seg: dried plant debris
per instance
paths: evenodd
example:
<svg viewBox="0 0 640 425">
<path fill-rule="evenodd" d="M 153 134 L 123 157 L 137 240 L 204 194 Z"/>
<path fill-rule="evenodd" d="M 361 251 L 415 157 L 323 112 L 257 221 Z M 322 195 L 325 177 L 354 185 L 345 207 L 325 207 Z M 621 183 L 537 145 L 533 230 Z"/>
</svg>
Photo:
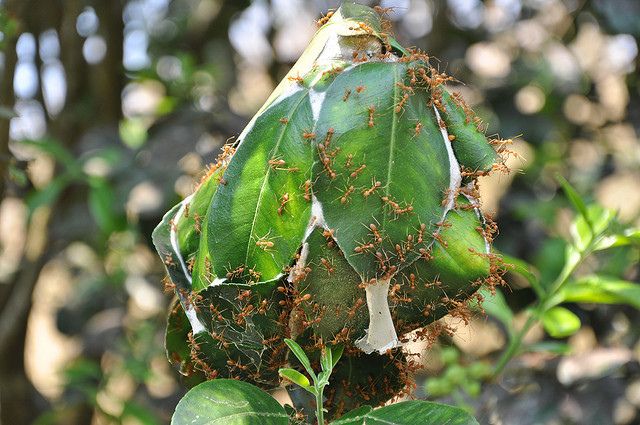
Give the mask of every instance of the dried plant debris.
<svg viewBox="0 0 640 425">
<path fill-rule="evenodd" d="M 327 344 L 345 344 L 346 351 L 328 389 L 330 410 L 337 412 L 365 403 L 379 404 L 411 388 L 410 372 L 419 363 L 402 355 L 401 344 L 414 339 L 434 341 L 440 333 L 455 331 L 434 321 L 448 313 L 468 321 L 467 302 L 483 284 L 492 288 L 503 283 L 501 260 L 489 250 L 498 227 L 481 213 L 476 178 L 496 170 L 503 171 L 509 141 L 487 140 L 481 123 L 459 95 L 449 93 L 445 86 L 452 78 L 436 70 L 424 52 L 403 48 L 394 40 L 384 19 L 385 10 L 347 3 L 319 21 L 319 31 L 294 67 L 232 146 L 226 146 L 215 164 L 209 167 L 195 193 L 169 211 L 154 233 L 154 243 L 167 268 L 170 280 L 167 287 L 175 290 L 179 301 L 172 310 L 167 335 L 167 353 L 183 374 L 208 379 L 219 377 L 239 378 L 269 389 L 280 384 L 277 369 L 288 362 L 284 338 L 295 338 L 313 353 Z"/>
</svg>

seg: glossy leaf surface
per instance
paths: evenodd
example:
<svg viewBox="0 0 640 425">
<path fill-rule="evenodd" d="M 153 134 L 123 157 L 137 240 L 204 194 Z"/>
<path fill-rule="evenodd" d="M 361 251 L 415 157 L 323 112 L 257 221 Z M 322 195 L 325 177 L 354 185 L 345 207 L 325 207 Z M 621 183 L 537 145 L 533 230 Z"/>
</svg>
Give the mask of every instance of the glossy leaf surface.
<svg viewBox="0 0 640 425">
<path fill-rule="evenodd" d="M 229 272 L 241 267 L 254 270 L 260 277 L 248 276 L 245 281 L 265 281 L 277 277 L 290 262 L 301 243 L 310 215 L 311 203 L 304 199 L 304 182 L 308 180 L 312 161 L 310 141 L 304 138 L 304 134 L 313 128 L 311 108 L 307 89 L 301 89 L 277 101 L 259 116 L 240 144 L 223 177 L 225 184 L 220 186 L 213 200 L 207 219 L 208 250 L 213 256 L 213 265 L 216 276 L 226 276 Z"/>
<path fill-rule="evenodd" d="M 563 307 L 553 307 L 545 312 L 542 318 L 542 323 L 546 331 L 554 338 L 564 338 L 572 335 L 580 329 L 581 325 L 580 319 L 571 311 Z"/>
<path fill-rule="evenodd" d="M 450 94 L 443 88 L 441 92 L 442 107 L 441 114 L 446 123 L 448 132 L 456 138 L 452 141 L 452 146 L 459 163 L 472 171 L 488 171 L 498 159 L 498 155 L 493 148 L 487 141 L 486 137 L 483 132 L 478 129 L 478 125 L 474 122 L 472 111 L 466 107 L 460 99 Z"/>
<path fill-rule="evenodd" d="M 466 425 L 477 425 L 478 423 L 472 416 L 463 409 L 438 403 L 417 400 L 401 402 L 373 410 L 369 410 L 365 407 L 358 409 L 357 411 L 348 413 L 342 418 L 333 422 L 332 425 L 402 425 L 427 424 Z"/>
<path fill-rule="evenodd" d="M 626 304 L 634 307 L 640 310 L 640 284 L 606 276 L 595 275 L 585 277 L 573 282 L 570 282 L 562 288 L 558 298 L 564 302 L 577 302 L 603 304 Z"/>
<path fill-rule="evenodd" d="M 324 217 L 328 227 L 335 230 L 335 237 L 347 260 L 364 280 L 383 275 L 385 271 L 379 268 L 374 252 L 380 250 L 389 257 L 389 264 L 401 268 L 418 258 L 415 252 L 397 253 L 394 246 L 403 242 L 412 228 L 417 230 L 423 222 L 431 229 L 442 217 L 444 209 L 442 202 L 450 182 L 449 161 L 445 141 L 437 125 L 433 110 L 429 106 L 429 93 L 417 87 L 414 94 L 405 93 L 399 84 L 409 84 L 407 71 L 411 65 L 407 63 L 363 63 L 342 72 L 324 92 L 325 99 L 317 124 L 317 158 L 313 169 L 317 179 L 314 190 L 323 207 Z M 378 242 L 370 229 L 371 223 L 379 229 L 382 242 Z M 419 122 L 421 126 L 420 132 L 415 131 Z M 405 94 L 409 95 L 401 104 Z M 347 91 L 351 93 L 345 100 Z"/>
<path fill-rule="evenodd" d="M 398 298 L 396 309 L 398 318 L 410 323 L 417 322 L 424 323 L 425 317 L 430 321 L 437 320 L 451 308 L 443 299 L 461 300 L 467 297 L 480 287 L 478 282 L 489 275 L 490 262 L 486 255 L 485 240 L 478 230 L 482 225 L 474 209 L 467 209 L 470 205 L 466 199 L 458 197 L 458 205 L 467 207 L 449 211 L 445 220 L 447 224 L 440 229 L 438 238 L 434 242 L 428 258 L 420 258 L 396 277 L 396 283 L 400 284 L 402 292 Z M 408 303 L 403 299 L 407 297 L 415 302 Z"/>
<path fill-rule="evenodd" d="M 224 379 L 219 379 L 212 381 L 207 381 L 191 389 L 178 404 L 171 421 L 172 425 L 211 425 L 215 424 L 234 425 L 285 425 L 289 423 L 288 416 L 282 406 L 268 394 L 254 386 L 241 381 Z"/>
<path fill-rule="evenodd" d="M 378 14 L 366 6 L 346 2 L 319 30 L 306 51 L 240 135 L 236 149 L 227 146 L 215 172 L 205 179 L 194 195 L 171 210 L 153 235 L 182 303 L 171 317 L 167 341 L 169 353 L 184 372 L 200 377 L 242 379 L 270 390 L 281 383 L 278 371 L 304 386 L 315 376 L 311 366 L 323 368 L 316 378 L 329 381 L 325 394 L 329 415 L 336 415 L 367 402 L 378 406 L 400 392 L 408 383 L 409 362 L 396 346 L 403 336 L 465 304 L 489 273 L 492 257 L 487 255 L 490 226 L 460 193 L 471 194 L 471 185 L 461 190 L 460 166 L 479 171 L 489 169 L 497 156 L 462 105 L 448 95 L 433 74 L 425 54 L 404 49 L 386 33 Z M 319 355 L 324 345 L 348 347 L 342 359 Z M 336 364 L 330 379 L 327 371 Z"/>
</svg>

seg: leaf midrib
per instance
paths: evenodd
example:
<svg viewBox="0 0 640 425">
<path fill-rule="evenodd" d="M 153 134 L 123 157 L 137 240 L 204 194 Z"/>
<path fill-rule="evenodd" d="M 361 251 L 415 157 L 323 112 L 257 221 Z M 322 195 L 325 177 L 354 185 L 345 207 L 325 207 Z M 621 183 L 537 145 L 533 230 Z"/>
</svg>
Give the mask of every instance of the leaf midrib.
<svg viewBox="0 0 640 425">
<path fill-rule="evenodd" d="M 243 417 L 250 417 L 259 418 L 263 417 L 280 418 L 285 418 L 289 419 L 289 417 L 286 413 L 272 412 L 265 412 L 250 411 L 244 412 L 231 413 L 227 415 L 221 416 L 210 420 L 209 424 L 228 423 L 232 419 Z"/>
<path fill-rule="evenodd" d="M 398 92 L 398 68 L 394 66 L 394 82 L 393 86 L 392 109 L 393 114 L 390 139 L 387 179 L 384 192 L 385 196 L 389 197 L 392 176 L 395 158 L 396 132 L 397 120 L 398 114 L 395 109 Z M 389 213 L 383 209 L 383 227 L 387 222 Z"/>
<path fill-rule="evenodd" d="M 260 190 L 257 203 L 253 213 L 253 218 L 249 236 L 249 244 L 247 244 L 247 248 L 245 254 L 245 264 L 248 264 L 250 253 L 252 250 L 253 245 L 251 243 L 254 238 L 254 231 L 257 220 L 258 212 L 260 209 L 265 191 L 265 187 L 272 170 L 267 164 L 267 168 Z M 309 92 L 309 88 L 305 88 L 306 92 L 294 106 L 290 115 L 288 118 L 289 120 L 284 124 L 280 134 L 274 147 L 270 152 L 271 157 L 277 151 L 286 133 L 290 126 L 291 121 L 303 100 L 307 98 Z"/>
</svg>

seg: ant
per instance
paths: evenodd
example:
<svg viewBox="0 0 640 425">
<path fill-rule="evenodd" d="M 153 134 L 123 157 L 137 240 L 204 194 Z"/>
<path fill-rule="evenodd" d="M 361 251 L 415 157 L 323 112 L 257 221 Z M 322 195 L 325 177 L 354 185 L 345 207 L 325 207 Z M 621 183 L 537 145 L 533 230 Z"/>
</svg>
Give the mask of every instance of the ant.
<svg viewBox="0 0 640 425">
<path fill-rule="evenodd" d="M 402 98 L 397 105 L 396 104 L 395 111 L 396 113 L 400 113 L 402 111 L 405 104 L 409 98 L 409 94 L 408 93 L 404 93 L 402 97 Z"/>
<path fill-rule="evenodd" d="M 259 238 L 256 242 L 256 246 L 260 247 L 261 248 L 265 251 L 269 251 L 273 248 L 275 244 L 274 243 L 269 236 L 271 232 L 271 230 L 269 230 L 264 236 Z M 250 268 L 248 271 L 251 276 L 254 277 L 254 274 L 259 274 Z"/>
<path fill-rule="evenodd" d="M 366 198 L 370 196 L 372 194 L 379 188 L 381 187 L 381 183 L 380 181 L 376 181 L 371 183 L 373 183 L 373 184 L 371 188 L 363 190 L 362 195 Z"/>
<path fill-rule="evenodd" d="M 372 223 L 372 224 L 369 225 L 369 229 L 371 230 L 373 234 L 375 239 L 375 243 L 378 244 L 382 243 L 383 240 L 378 229 L 376 225 Z"/>
<path fill-rule="evenodd" d="M 340 201 L 343 204 L 345 204 L 349 202 L 349 196 L 355 191 L 355 187 L 352 185 L 345 190 L 343 195 L 341 196 Z"/>
<path fill-rule="evenodd" d="M 282 215 L 285 209 L 286 204 L 290 201 L 290 198 L 288 193 L 286 193 L 281 197 L 280 201 L 280 205 L 277 211 L 278 215 Z"/>
<path fill-rule="evenodd" d="M 286 78 L 290 81 L 292 81 L 297 82 L 297 83 L 302 85 L 304 83 L 304 79 L 299 75 L 295 76 L 290 76 Z"/>
<path fill-rule="evenodd" d="M 303 196 L 306 201 L 311 201 L 311 188 L 312 184 L 311 180 L 306 180 L 304 183 L 304 194 Z"/>
<path fill-rule="evenodd" d="M 374 248 L 375 248 L 374 244 L 373 243 L 370 243 L 366 244 L 362 244 L 355 247 L 354 250 L 357 253 L 362 253 Z"/>
<path fill-rule="evenodd" d="M 423 127 L 423 125 L 419 120 L 416 124 L 414 131 L 414 137 L 416 137 L 420 134 Z"/>
<path fill-rule="evenodd" d="M 350 174 L 351 179 L 352 178 L 356 178 L 366 167 L 366 164 L 362 164 L 354 171 Z"/>
<path fill-rule="evenodd" d="M 326 24 L 329 20 L 334 14 L 334 11 L 328 11 L 326 15 L 321 17 L 316 23 L 318 27 L 321 27 Z"/>
<path fill-rule="evenodd" d="M 335 270 L 335 268 L 333 266 L 332 262 L 324 258 L 321 258 L 320 261 L 323 266 L 326 270 L 329 275 L 331 275 Z"/>
</svg>

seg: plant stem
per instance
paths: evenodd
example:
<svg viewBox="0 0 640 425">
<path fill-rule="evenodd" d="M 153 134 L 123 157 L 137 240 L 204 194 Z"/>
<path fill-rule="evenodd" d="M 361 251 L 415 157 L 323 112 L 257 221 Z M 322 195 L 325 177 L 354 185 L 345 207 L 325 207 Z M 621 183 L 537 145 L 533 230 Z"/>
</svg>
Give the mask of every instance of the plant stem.
<svg viewBox="0 0 640 425">
<path fill-rule="evenodd" d="M 550 290 L 545 292 L 533 308 L 527 313 L 528 317 L 523 327 L 511 339 L 506 350 L 501 355 L 492 374 L 492 379 L 495 379 L 504 369 L 509 362 L 518 352 L 525 336 L 530 329 L 549 308 L 553 307 L 552 303 L 555 296 L 558 292 L 565 284 L 576 269 L 591 252 L 595 238 L 593 238 L 591 243 L 583 251 L 577 251 L 578 257 L 572 258 L 570 254 L 561 272 L 556 279 L 550 286 Z"/>
<path fill-rule="evenodd" d="M 511 339 L 506 350 L 502 354 L 492 374 L 492 379 L 495 379 L 503 370 L 508 363 L 517 352 L 519 349 L 523 339 L 526 334 L 536 322 L 536 318 L 532 313 L 528 318 L 521 330 Z"/>
<path fill-rule="evenodd" d="M 316 415 L 318 423 L 318 425 L 324 425 L 323 399 L 323 392 L 324 386 L 317 388 L 316 395 Z"/>
</svg>

